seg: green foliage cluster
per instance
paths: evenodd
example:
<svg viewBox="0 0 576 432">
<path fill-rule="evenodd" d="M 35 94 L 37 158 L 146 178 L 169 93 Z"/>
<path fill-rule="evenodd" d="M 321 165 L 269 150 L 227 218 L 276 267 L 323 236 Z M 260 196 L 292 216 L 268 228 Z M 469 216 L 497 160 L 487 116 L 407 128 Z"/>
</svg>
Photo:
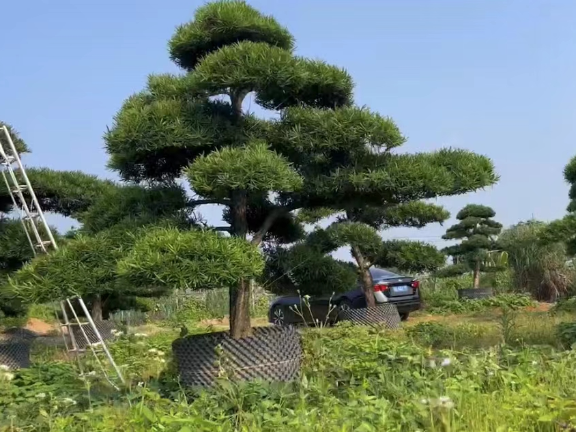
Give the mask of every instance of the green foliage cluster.
<svg viewBox="0 0 576 432">
<path fill-rule="evenodd" d="M 576 274 L 573 268 L 569 265 L 565 244 L 561 242 L 553 242 L 541 241 L 542 236 L 546 236 L 552 225 L 532 220 L 527 222 L 521 222 L 505 230 L 499 239 L 502 248 L 506 251 L 508 258 L 508 263 L 513 272 L 513 284 L 518 290 L 529 293 L 539 300 L 544 301 L 554 301 L 567 294 L 570 288 L 576 279 Z"/>
<path fill-rule="evenodd" d="M 426 313 L 443 315 L 450 314 L 459 314 L 479 312 L 497 308 L 505 308 L 514 309 L 531 306 L 535 306 L 535 301 L 528 296 L 520 294 L 501 294 L 493 297 L 481 299 L 465 299 L 435 298 L 429 295 L 425 301 L 425 309 Z"/>
<path fill-rule="evenodd" d="M 79 235 L 65 247 L 36 259 L 26 265 L 10 279 L 10 284 L 14 293 L 30 302 L 41 302 L 78 295 L 122 294 L 126 295 L 155 296 L 165 293 L 167 289 L 199 289 L 228 287 L 242 277 L 255 277 L 261 272 L 263 265 L 262 257 L 256 248 L 239 239 L 226 238 L 215 232 L 198 230 L 182 231 L 168 224 L 152 226 L 137 226 L 118 225 L 94 235 Z M 157 266 L 156 249 L 164 252 L 161 266 Z M 153 285 L 148 284 L 151 274 L 165 283 Z"/>
<path fill-rule="evenodd" d="M 566 181 L 570 186 L 569 193 L 569 197 L 570 201 L 567 207 L 568 214 L 561 219 L 552 222 L 540 233 L 541 241 L 545 244 L 552 244 L 560 242 L 566 245 L 568 254 L 573 257 L 576 253 L 576 157 L 573 157 L 569 162 L 564 169 L 564 177 Z"/>
<path fill-rule="evenodd" d="M 576 343 L 576 323 L 572 322 L 565 322 L 558 325 L 558 331 L 557 335 L 560 342 L 566 349 L 572 349 Z"/>
<path fill-rule="evenodd" d="M 223 379 L 214 390 L 199 392 L 183 392 L 174 380 L 169 348 L 173 335 L 169 333 L 148 336 L 124 335 L 111 345 L 112 353 L 126 369 L 126 374 L 133 386 L 124 393 L 112 391 L 97 376 L 81 381 L 71 366 L 56 361 L 35 365 L 31 369 L 14 372 L 12 378 L 0 381 L 0 430 L 67 431 L 147 431 L 156 428 L 170 432 L 181 432 L 186 430 L 231 432 L 237 430 L 266 431 L 341 431 L 343 427 L 352 430 L 381 431 L 416 430 L 495 430 L 502 427 L 525 431 L 551 430 L 576 424 L 573 401 L 576 396 L 576 377 L 572 366 L 576 358 L 573 350 L 556 351 L 549 347 L 496 345 L 479 350 L 469 348 L 464 344 L 476 342 L 489 328 L 427 323 L 410 328 L 407 336 L 382 330 L 341 325 L 335 328 L 307 330 L 304 334 L 304 365 L 302 378 L 293 384 L 236 383 Z M 445 349 L 440 341 L 456 337 L 461 346 L 455 349 Z M 499 344 L 499 338 L 489 342 Z"/>
</svg>

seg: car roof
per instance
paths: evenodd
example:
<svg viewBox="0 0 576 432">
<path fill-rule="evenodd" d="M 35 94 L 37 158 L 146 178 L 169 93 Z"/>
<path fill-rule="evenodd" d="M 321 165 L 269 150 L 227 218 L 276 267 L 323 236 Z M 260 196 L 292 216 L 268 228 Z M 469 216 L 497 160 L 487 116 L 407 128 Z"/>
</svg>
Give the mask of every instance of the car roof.
<svg viewBox="0 0 576 432">
<path fill-rule="evenodd" d="M 371 274 L 373 279 L 393 278 L 402 277 L 401 275 L 394 273 L 384 269 L 373 267 L 369 270 Z"/>
</svg>

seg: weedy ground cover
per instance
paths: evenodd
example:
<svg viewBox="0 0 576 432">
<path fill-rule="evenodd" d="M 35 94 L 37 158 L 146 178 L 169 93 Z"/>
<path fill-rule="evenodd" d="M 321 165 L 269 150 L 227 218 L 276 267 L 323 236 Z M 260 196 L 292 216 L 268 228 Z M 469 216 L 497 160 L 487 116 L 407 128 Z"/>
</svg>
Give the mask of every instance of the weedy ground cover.
<svg viewBox="0 0 576 432">
<path fill-rule="evenodd" d="M 170 355 L 170 344 L 178 335 L 178 329 L 167 326 L 132 330 L 130 334 L 122 334 L 110 347 L 126 375 L 130 384 L 120 392 L 114 391 L 94 373 L 79 379 L 73 365 L 62 360 L 58 353 L 47 349 L 34 351 L 35 364 L 31 369 L 14 372 L 2 371 L 0 379 L 0 431 L 174 431 L 439 431 L 543 431 L 576 430 L 576 351 L 571 350 L 569 337 L 574 315 L 567 312 L 553 313 L 506 309 L 461 315 L 415 317 L 401 330 L 394 332 L 342 324 L 333 328 L 303 329 L 305 355 L 301 380 L 292 384 L 236 383 L 224 374 L 216 389 L 196 393 L 179 386 Z M 195 326 L 190 332 L 208 332 L 206 326 Z"/>
</svg>

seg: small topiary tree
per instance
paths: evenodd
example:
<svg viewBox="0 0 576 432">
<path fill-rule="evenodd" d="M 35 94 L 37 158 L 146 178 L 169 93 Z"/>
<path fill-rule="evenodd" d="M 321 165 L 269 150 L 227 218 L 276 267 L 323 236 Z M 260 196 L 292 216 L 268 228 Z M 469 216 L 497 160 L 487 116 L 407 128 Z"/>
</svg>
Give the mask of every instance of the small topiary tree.
<svg viewBox="0 0 576 432">
<path fill-rule="evenodd" d="M 461 244 L 447 247 L 443 251 L 455 259 L 454 265 L 444 268 L 439 272 L 439 276 L 453 276 L 465 273 L 469 271 L 473 271 L 473 288 L 479 288 L 481 271 L 489 271 L 500 270 L 499 266 L 488 265 L 488 260 L 491 252 L 497 251 L 499 247 L 496 239 L 502 229 L 502 225 L 492 219 L 495 215 L 494 210 L 486 206 L 473 204 L 469 204 L 459 211 L 456 217 L 460 222 L 448 228 L 442 238 L 446 240 L 461 240 Z"/>
</svg>

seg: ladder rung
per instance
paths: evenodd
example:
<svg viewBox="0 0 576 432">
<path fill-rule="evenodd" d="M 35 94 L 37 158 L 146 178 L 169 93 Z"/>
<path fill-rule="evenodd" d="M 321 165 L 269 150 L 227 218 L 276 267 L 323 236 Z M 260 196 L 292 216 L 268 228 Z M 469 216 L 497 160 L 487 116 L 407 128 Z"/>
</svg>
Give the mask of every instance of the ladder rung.
<svg viewBox="0 0 576 432">
<path fill-rule="evenodd" d="M 27 186 L 25 185 L 18 185 L 16 188 L 12 189 L 12 193 L 17 193 L 23 191 L 27 189 Z"/>
<path fill-rule="evenodd" d="M 2 164 L 7 166 L 11 164 L 15 161 L 15 158 L 12 156 L 7 156 L 7 158 L 6 159 L 2 159 Z"/>
<path fill-rule="evenodd" d="M 31 220 L 31 221 L 35 219 L 39 218 L 39 214 L 34 212 L 30 212 L 29 215 L 26 216 L 22 219 L 27 220 Z"/>
<path fill-rule="evenodd" d="M 35 248 L 41 249 L 45 246 L 47 246 L 51 244 L 51 241 L 43 241 L 35 246 L 37 247 Z"/>
</svg>

